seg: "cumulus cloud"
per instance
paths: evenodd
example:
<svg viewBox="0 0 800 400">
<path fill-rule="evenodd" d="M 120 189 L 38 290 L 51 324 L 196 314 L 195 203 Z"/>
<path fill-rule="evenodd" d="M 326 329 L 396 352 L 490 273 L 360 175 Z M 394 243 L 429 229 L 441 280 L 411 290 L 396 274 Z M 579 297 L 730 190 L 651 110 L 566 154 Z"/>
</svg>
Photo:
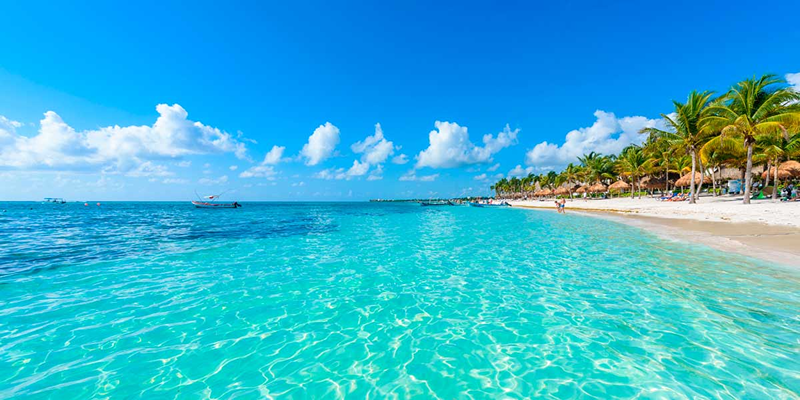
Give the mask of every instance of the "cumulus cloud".
<svg viewBox="0 0 800 400">
<path fill-rule="evenodd" d="M 383 169 L 382 165 L 378 165 L 370 174 L 367 178 L 368 181 L 374 181 L 383 179 Z"/>
<path fill-rule="evenodd" d="M 286 147 L 280 146 L 273 146 L 271 150 L 266 154 L 264 160 L 262 161 L 262 165 L 274 165 L 286 160 L 282 158 L 285 148 Z"/>
<path fill-rule="evenodd" d="M 247 159 L 246 145 L 227 132 L 188 119 L 188 113 L 178 104 L 171 105 L 159 104 L 156 108 L 159 116 L 152 126 L 112 126 L 86 131 L 77 131 L 66 123 L 58 114 L 52 111 L 46 112 L 36 135 L 29 137 L 17 134 L 15 128 L 20 124 L 3 118 L 0 122 L 0 167 L 4 167 L 29 170 L 44 169 L 78 170 L 97 169 L 105 171 L 137 174 L 136 170 L 149 161 L 195 154 L 234 153 L 238 158 Z"/>
<path fill-rule="evenodd" d="M 795 91 L 799 91 L 800 93 L 800 72 L 796 73 L 789 73 L 785 75 L 785 78 L 788 83 L 793 87 Z"/>
<path fill-rule="evenodd" d="M 434 181 L 438 178 L 439 174 L 426 175 L 418 176 L 416 175 L 416 171 L 412 169 L 403 175 L 398 179 L 401 181 L 411 181 L 430 182 Z"/>
<path fill-rule="evenodd" d="M 375 125 L 375 130 L 374 134 L 361 141 L 355 143 L 351 146 L 351 150 L 355 153 L 362 154 L 361 161 L 371 165 L 383 164 L 394 152 L 395 148 L 393 142 L 387 140 L 384 136 L 380 125 L 379 123 Z"/>
<path fill-rule="evenodd" d="M 651 119 L 641 116 L 636 116 L 617 118 L 613 113 L 597 110 L 594 114 L 596 121 L 590 126 L 570 131 L 561 145 L 542 141 L 526 153 L 526 163 L 533 166 L 542 167 L 546 166 L 557 167 L 576 161 L 578 157 L 592 151 L 603 154 L 616 154 L 629 145 L 643 143 L 647 136 L 639 134 L 639 130 L 646 127 L 655 127 L 664 128 L 663 123 L 660 119 Z"/>
<path fill-rule="evenodd" d="M 534 167 L 529 166 L 529 167 L 524 168 L 520 165 L 518 165 L 508 172 L 508 176 L 509 178 L 514 177 L 521 177 L 526 176 L 533 172 L 534 171 Z"/>
<path fill-rule="evenodd" d="M 314 176 L 320 179 L 331 180 L 349 180 L 356 177 L 365 175 L 369 170 L 370 166 L 368 163 L 363 163 L 357 160 L 354 160 L 353 164 L 350 168 L 346 170 L 343 168 L 332 168 L 320 171 Z"/>
<path fill-rule="evenodd" d="M 306 159 L 305 164 L 309 166 L 316 165 L 330 157 L 333 153 L 340 140 L 339 135 L 339 129 L 328 121 L 323 125 L 319 125 L 308 139 L 308 143 L 303 146 L 300 155 Z"/>
<path fill-rule="evenodd" d="M 496 171 L 500 166 L 500 164 L 498 163 L 491 166 L 492 167 L 487 168 L 487 171 L 492 172 Z"/>
<path fill-rule="evenodd" d="M 240 173 L 239 176 L 241 178 L 266 178 L 269 180 L 274 180 L 277 173 L 272 166 L 259 165 L 250 168 Z"/>
<path fill-rule="evenodd" d="M 238 168 L 238 166 L 236 165 L 231 165 L 230 167 L 229 165 L 229 170 L 232 171 L 236 171 Z"/>
<path fill-rule="evenodd" d="M 517 141 L 518 129 L 512 131 L 507 124 L 503 131 L 494 136 L 490 134 L 483 135 L 483 147 L 477 146 L 470 141 L 467 128 L 460 126 L 456 123 L 436 121 L 435 125 L 436 129 L 429 132 L 429 147 L 418 154 L 416 168 L 428 167 L 435 168 L 453 168 L 467 165 L 484 163 L 492 161 L 492 156 L 504 148 L 515 145 Z"/>
<path fill-rule="evenodd" d="M 477 175 L 472 179 L 477 180 L 486 180 L 487 178 L 487 174 L 485 173 Z"/>
<path fill-rule="evenodd" d="M 397 156 L 393 157 L 392 162 L 392 163 L 400 165 L 406 164 L 408 161 L 407 155 L 405 154 L 400 154 Z"/>
</svg>

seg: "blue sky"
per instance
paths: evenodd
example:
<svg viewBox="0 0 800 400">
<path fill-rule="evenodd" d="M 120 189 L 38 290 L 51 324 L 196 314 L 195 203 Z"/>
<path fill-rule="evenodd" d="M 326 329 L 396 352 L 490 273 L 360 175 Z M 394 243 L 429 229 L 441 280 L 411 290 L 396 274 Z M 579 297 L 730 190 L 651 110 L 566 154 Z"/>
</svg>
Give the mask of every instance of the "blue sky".
<svg viewBox="0 0 800 400">
<path fill-rule="evenodd" d="M 648 2 L 507 2 L 501 6 L 483 2 L 281 2 L 122 3 L 118 2 L 11 2 L 4 5 L 0 39 L 0 200 L 22 200 L 58 195 L 73 200 L 186 200 L 200 193 L 231 191 L 226 197 L 242 200 L 353 200 L 487 194 L 490 183 L 499 177 L 562 166 L 584 150 L 611 152 L 638 139 L 637 129 L 658 124 L 658 116 L 694 89 L 723 91 L 742 78 L 769 72 L 800 81 L 800 66 L 799 3 L 675 2 L 659 4 Z"/>
</svg>

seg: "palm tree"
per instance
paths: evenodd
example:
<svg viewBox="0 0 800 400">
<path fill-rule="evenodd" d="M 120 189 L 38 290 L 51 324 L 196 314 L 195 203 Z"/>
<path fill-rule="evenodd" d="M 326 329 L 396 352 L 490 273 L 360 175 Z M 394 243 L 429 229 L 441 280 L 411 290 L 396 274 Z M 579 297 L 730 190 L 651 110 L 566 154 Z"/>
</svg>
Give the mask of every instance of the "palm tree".
<svg viewBox="0 0 800 400">
<path fill-rule="evenodd" d="M 753 152 L 757 137 L 776 133 L 781 134 L 788 140 L 788 130 L 800 125 L 800 94 L 787 87 L 784 80 L 768 73 L 757 79 L 753 78 L 737 83 L 729 92 L 707 109 L 703 116 L 701 124 L 705 132 L 719 132 L 724 136 L 742 136 L 746 152 L 746 164 L 744 198 L 744 204 L 750 204 L 750 192 L 752 184 L 752 174 Z"/>
<path fill-rule="evenodd" d="M 792 141 L 794 137 L 785 137 L 781 134 L 766 134 L 756 137 L 756 147 L 761 155 L 767 160 L 767 183 L 764 185 L 767 186 L 770 178 L 769 173 L 771 168 L 770 164 L 775 165 L 774 176 L 774 189 L 772 192 L 772 199 L 777 200 L 778 178 L 778 168 L 782 160 L 800 153 L 800 149 L 793 149 Z"/>
<path fill-rule="evenodd" d="M 660 169 L 664 173 L 665 185 L 665 190 L 669 191 L 669 178 L 670 168 L 675 150 L 673 146 L 664 138 L 657 135 L 650 135 L 644 145 L 643 149 L 653 160 L 652 165 L 653 173 L 657 173 Z"/>
<path fill-rule="evenodd" d="M 697 154 L 702 145 L 711 133 L 710 130 L 702 130 L 700 124 L 701 116 L 710 103 L 712 95 L 709 91 L 702 92 L 692 91 L 685 104 L 673 100 L 675 111 L 675 117 L 661 114 L 670 131 L 666 131 L 655 128 L 645 128 L 640 132 L 664 138 L 676 148 L 682 149 L 690 156 L 692 161 L 690 191 L 690 203 L 695 204 L 699 189 L 695 194 L 695 177 L 698 159 Z M 699 168 L 702 172 L 703 168 L 700 162 Z"/>
<path fill-rule="evenodd" d="M 567 184 L 570 199 L 572 199 L 573 195 L 572 191 L 574 183 L 579 181 L 581 173 L 581 167 L 577 166 L 572 163 L 569 163 L 560 175 L 563 182 Z"/>
<path fill-rule="evenodd" d="M 640 178 L 643 177 L 652 166 L 652 160 L 648 158 L 641 148 L 637 146 L 630 146 L 617 158 L 616 162 L 618 170 L 624 175 L 630 176 L 631 182 L 631 198 L 633 198 L 633 193 L 640 190 L 641 185 L 637 191 L 636 185 Z M 641 198 L 641 192 L 638 197 Z"/>
</svg>

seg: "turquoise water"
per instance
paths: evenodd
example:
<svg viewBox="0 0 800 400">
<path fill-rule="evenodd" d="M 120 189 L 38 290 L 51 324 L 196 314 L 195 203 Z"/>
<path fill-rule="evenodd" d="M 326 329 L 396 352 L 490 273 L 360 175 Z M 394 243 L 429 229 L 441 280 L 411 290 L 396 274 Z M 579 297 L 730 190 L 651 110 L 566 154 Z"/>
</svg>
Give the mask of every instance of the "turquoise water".
<svg viewBox="0 0 800 400">
<path fill-rule="evenodd" d="M 800 398 L 800 272 L 701 247 L 661 240 L 638 229 L 598 219 L 543 211 L 454 207 L 421 207 L 409 204 L 247 204 L 240 210 L 196 210 L 183 203 L 108 203 L 101 206 L 0 203 L 0 238 L 0 398 L 358 398 L 685 398 Z"/>
</svg>

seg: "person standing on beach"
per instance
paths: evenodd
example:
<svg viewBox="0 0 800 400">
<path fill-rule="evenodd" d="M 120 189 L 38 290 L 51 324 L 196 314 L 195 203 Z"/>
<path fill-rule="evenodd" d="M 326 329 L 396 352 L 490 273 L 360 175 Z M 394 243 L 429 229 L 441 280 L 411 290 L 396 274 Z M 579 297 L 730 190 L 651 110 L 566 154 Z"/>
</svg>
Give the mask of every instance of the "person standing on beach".
<svg viewBox="0 0 800 400">
<path fill-rule="evenodd" d="M 560 200 L 555 200 L 555 204 L 557 209 L 557 213 L 561 214 L 561 207 L 559 201 Z"/>
<path fill-rule="evenodd" d="M 565 198 L 562 198 L 559 204 L 560 212 L 560 213 L 565 214 L 565 210 L 566 200 Z"/>
</svg>

